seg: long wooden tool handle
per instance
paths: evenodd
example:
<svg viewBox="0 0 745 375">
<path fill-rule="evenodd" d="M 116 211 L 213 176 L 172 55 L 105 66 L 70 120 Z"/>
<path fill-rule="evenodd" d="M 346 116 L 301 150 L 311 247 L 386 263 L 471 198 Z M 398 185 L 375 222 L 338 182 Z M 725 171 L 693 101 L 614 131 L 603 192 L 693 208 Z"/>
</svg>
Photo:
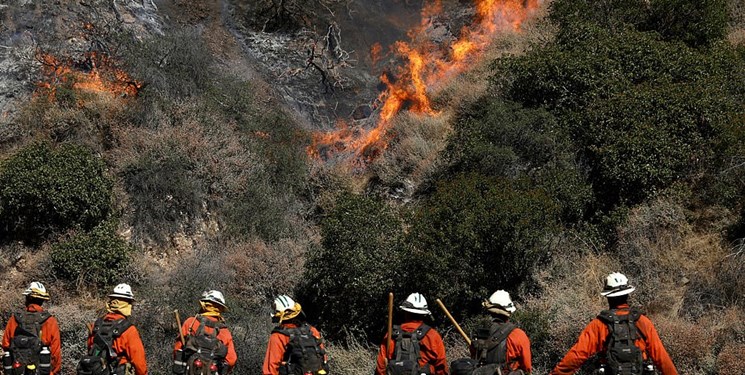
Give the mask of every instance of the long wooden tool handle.
<svg viewBox="0 0 745 375">
<path fill-rule="evenodd" d="M 436 299 L 436 302 L 455 327 L 459 333 L 464 339 L 469 346 L 470 348 L 471 344 L 471 340 L 466 334 L 458 323 L 453 317 L 445 306 L 440 299 Z"/>
<path fill-rule="evenodd" d="M 178 310 L 176 309 L 174 312 L 176 320 L 178 327 L 179 334 L 180 340 L 182 344 L 182 348 L 185 347 L 185 340 L 182 329 L 182 325 L 179 314 Z"/>
<path fill-rule="evenodd" d="M 392 332 L 393 310 L 394 295 L 391 291 L 388 296 L 388 314 L 387 327 L 386 350 L 386 357 L 387 359 L 391 352 L 392 338 Z"/>
</svg>

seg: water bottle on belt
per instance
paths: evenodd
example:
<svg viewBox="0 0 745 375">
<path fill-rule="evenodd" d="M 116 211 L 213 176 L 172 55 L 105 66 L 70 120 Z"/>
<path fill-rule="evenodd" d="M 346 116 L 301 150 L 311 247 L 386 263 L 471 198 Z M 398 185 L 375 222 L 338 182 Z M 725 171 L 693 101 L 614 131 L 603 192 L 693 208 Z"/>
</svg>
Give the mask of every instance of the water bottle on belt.
<svg viewBox="0 0 745 375">
<path fill-rule="evenodd" d="M 51 353 L 48 347 L 44 346 L 39 354 L 39 366 L 38 373 L 41 375 L 47 375 L 51 373 Z"/>
</svg>

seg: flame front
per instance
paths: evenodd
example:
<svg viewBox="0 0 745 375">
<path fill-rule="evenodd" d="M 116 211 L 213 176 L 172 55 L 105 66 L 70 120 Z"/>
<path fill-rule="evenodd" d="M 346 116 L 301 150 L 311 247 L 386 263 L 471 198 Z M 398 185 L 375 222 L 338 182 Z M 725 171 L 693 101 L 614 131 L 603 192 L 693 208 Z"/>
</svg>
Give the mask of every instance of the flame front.
<svg viewBox="0 0 745 375">
<path fill-rule="evenodd" d="M 519 30 L 522 23 L 532 11 L 538 8 L 540 0 L 476 0 L 476 15 L 474 24 L 463 29 L 459 38 L 450 44 L 449 48 L 443 51 L 442 46 L 438 46 L 427 40 L 427 31 L 432 25 L 432 18 L 442 12 L 442 3 L 438 0 L 427 4 L 422 11 L 422 21 L 420 25 L 409 32 L 410 42 L 397 42 L 394 46 L 394 52 L 408 61 L 393 77 L 388 73 L 381 74 L 380 80 L 387 87 L 377 99 L 380 103 L 379 120 L 373 128 L 352 130 L 346 123 L 340 122 L 335 131 L 314 134 L 313 143 L 308 149 L 308 155 L 317 158 L 327 156 L 334 153 L 351 154 L 357 159 L 368 161 L 378 156 L 387 146 L 387 134 L 393 117 L 402 110 L 428 116 L 436 116 L 440 113 L 432 108 L 428 93 L 432 89 L 465 70 L 471 61 L 480 56 L 493 37 L 495 33 L 505 30 Z M 373 60 L 377 60 L 380 53 L 379 44 L 372 50 Z"/>
<path fill-rule="evenodd" d="M 46 95 L 51 99 L 55 98 L 59 87 L 67 85 L 74 90 L 82 92 L 110 95 L 116 97 L 135 97 L 143 84 L 133 79 L 124 71 L 116 67 L 114 63 L 107 56 L 91 52 L 81 61 L 76 62 L 70 61 L 63 61 L 50 54 L 40 53 L 37 58 L 42 64 L 42 72 L 45 78 L 38 85 L 37 95 Z"/>
</svg>

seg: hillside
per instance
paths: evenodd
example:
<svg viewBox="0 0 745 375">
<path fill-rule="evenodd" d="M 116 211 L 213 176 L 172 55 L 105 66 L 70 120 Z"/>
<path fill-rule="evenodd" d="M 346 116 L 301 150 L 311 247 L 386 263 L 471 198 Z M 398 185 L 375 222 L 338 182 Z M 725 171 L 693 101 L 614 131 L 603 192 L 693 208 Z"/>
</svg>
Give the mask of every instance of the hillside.
<svg viewBox="0 0 745 375">
<path fill-rule="evenodd" d="M 680 374 L 739 374 L 745 371 L 745 144 L 745 7 L 740 0 L 541 1 L 242 0 L 66 0 L 43 2 L 8 0 L 0 4 L 0 276 L 0 329 L 23 304 L 22 292 L 31 281 L 43 281 L 52 295 L 48 308 L 59 319 L 63 345 L 63 374 L 72 374 L 85 346 L 86 325 L 102 312 L 110 289 L 121 281 L 132 285 L 137 300 L 132 317 L 143 338 L 151 374 L 170 374 L 171 349 L 178 332 L 172 311 L 193 314 L 201 291 L 218 289 L 225 293 L 230 310 L 226 317 L 238 354 L 237 375 L 259 372 L 271 329 L 271 300 L 280 293 L 294 296 L 327 339 L 333 374 L 371 374 L 385 324 L 387 294 L 394 291 L 397 301 L 416 290 L 428 297 L 434 325 L 445 337 L 449 361 L 468 355 L 464 342 L 433 301 L 439 297 L 469 332 L 484 318 L 481 303 L 495 289 L 509 290 L 518 307 L 514 317 L 532 340 L 534 374 L 547 374 L 574 342 L 584 326 L 606 305 L 600 293 L 605 275 L 618 270 L 638 288 L 631 301 L 652 319 Z"/>
</svg>

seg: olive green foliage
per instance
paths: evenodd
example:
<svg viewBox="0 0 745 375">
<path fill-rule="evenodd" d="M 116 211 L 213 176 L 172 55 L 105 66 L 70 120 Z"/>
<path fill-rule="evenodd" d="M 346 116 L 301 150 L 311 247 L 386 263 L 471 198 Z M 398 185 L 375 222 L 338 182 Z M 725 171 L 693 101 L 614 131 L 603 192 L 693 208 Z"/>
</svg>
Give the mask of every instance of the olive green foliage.
<svg viewBox="0 0 745 375">
<path fill-rule="evenodd" d="M 709 192 L 728 193 L 713 177 L 721 171 L 711 167 L 727 165 L 718 149 L 732 150 L 733 121 L 741 115 L 743 106 L 742 73 L 745 62 L 740 51 L 723 44 L 707 49 L 695 49 L 681 42 L 691 42 L 686 37 L 668 38 L 644 26 L 645 20 L 637 21 L 636 7 L 625 8 L 625 2 L 572 2 L 558 1 L 553 3 L 551 17 L 561 27 L 556 42 L 522 56 L 503 59 L 496 64 L 495 85 L 506 99 L 514 100 L 527 106 L 545 108 L 555 115 L 560 128 L 573 139 L 580 158 L 588 167 L 597 207 L 606 214 L 621 205 L 635 204 L 679 182 L 692 186 L 709 186 Z M 721 34 L 712 34 L 706 43 L 711 45 Z M 672 24 L 681 23 L 681 19 L 665 19 Z M 668 2 L 652 2 L 652 8 Z M 711 1 L 712 10 L 722 8 Z"/>
<path fill-rule="evenodd" d="M 561 27 L 561 34 L 571 33 L 588 25 L 595 25 L 613 32 L 629 28 L 635 28 L 641 31 L 650 31 L 658 34 L 667 41 L 680 41 L 694 47 L 709 46 L 726 35 L 729 18 L 727 12 L 727 0 L 654 0 L 650 1 L 640 0 L 621 1 L 607 0 L 560 0 L 551 3 L 550 18 Z"/>
<path fill-rule="evenodd" d="M 563 222 L 568 223 L 575 223 L 582 219 L 587 205 L 591 200 L 591 191 L 585 180 L 582 169 L 576 162 L 574 147 L 554 116 L 544 109 L 527 109 L 513 103 L 505 103 L 498 99 L 485 97 L 466 108 L 455 123 L 453 136 L 449 140 L 445 155 L 451 164 L 448 174 L 475 172 L 487 176 L 502 177 L 510 179 L 529 179 L 534 186 L 545 190 L 561 208 Z"/>
<path fill-rule="evenodd" d="M 100 286 L 106 286 L 114 284 L 128 273 L 127 269 L 133 249 L 125 240 L 117 235 L 115 222 L 103 222 L 89 232 L 76 232 L 69 238 L 53 245 L 51 253 L 52 266 L 56 277 L 83 284 L 94 284 Z"/>
<path fill-rule="evenodd" d="M 316 301 L 306 313 L 324 322 L 325 331 L 332 337 L 349 333 L 358 334 L 383 332 L 385 322 L 387 292 L 394 290 L 398 291 L 405 271 L 402 267 L 403 249 L 402 245 L 403 231 L 402 223 L 395 211 L 379 200 L 363 196 L 345 194 L 337 199 L 335 207 L 322 219 L 321 226 L 323 239 L 321 247 L 310 252 L 306 265 L 305 285 L 301 289 L 301 301 Z"/>
<path fill-rule="evenodd" d="M 101 159 L 93 155 L 88 149 L 71 144 L 63 144 L 56 148 L 46 143 L 38 143 L 22 149 L 3 163 L 0 169 L 0 232 L 7 234 L 8 238 L 36 241 L 45 236 L 73 228 L 90 229 L 106 218 L 112 209 L 112 182 L 105 173 L 106 167 Z"/>
<path fill-rule="evenodd" d="M 478 302 L 494 290 L 519 285 L 526 280 L 534 264 L 541 260 L 552 235 L 558 230 L 559 207 L 543 189 L 533 187 L 527 180 L 511 180 L 499 177 L 488 177 L 477 174 L 456 175 L 452 180 L 439 183 L 433 195 L 429 197 L 413 218 L 409 244 L 412 248 L 407 269 L 415 270 L 408 281 L 412 290 L 424 290 L 461 308 L 478 309 Z"/>
</svg>

